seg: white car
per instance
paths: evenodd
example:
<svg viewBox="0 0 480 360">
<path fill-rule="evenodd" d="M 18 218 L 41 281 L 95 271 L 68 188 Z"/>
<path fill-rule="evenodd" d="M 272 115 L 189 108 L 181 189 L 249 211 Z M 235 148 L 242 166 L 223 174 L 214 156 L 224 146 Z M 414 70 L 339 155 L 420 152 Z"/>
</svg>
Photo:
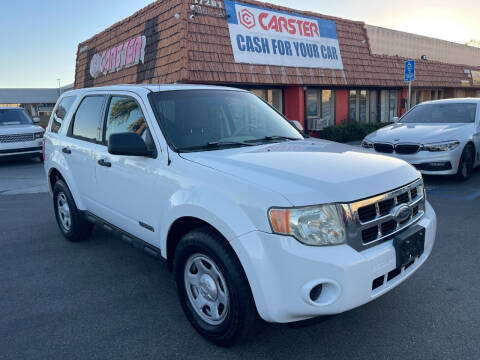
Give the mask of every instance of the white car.
<svg viewBox="0 0 480 360">
<path fill-rule="evenodd" d="M 45 136 L 45 169 L 53 199 L 55 215 L 61 232 L 70 241 L 86 240 L 95 224 L 115 233 L 124 240 L 166 261 L 176 280 L 180 301 L 188 319 L 199 333 L 217 344 L 230 345 L 257 329 L 256 322 L 259 317 L 269 322 L 288 323 L 328 314 L 337 314 L 364 304 L 388 292 L 418 270 L 431 253 L 436 233 L 436 214 L 426 199 L 421 174 L 406 162 L 386 156 L 370 154 L 356 148 L 332 142 L 306 138 L 278 112 L 250 92 L 231 88 L 194 85 L 119 85 L 70 91 L 63 94 L 56 105 L 65 109 L 62 118 L 52 117 Z"/>
<path fill-rule="evenodd" d="M 15 107 L 0 107 L 0 159 L 13 156 L 32 157 L 36 157 L 43 161 L 42 148 L 42 141 L 44 130 L 42 127 L 36 125 L 25 112 L 23 108 Z M 37 122 L 40 120 L 36 118 L 33 121 Z"/>
<path fill-rule="evenodd" d="M 424 174 L 441 175 L 456 175 L 458 179 L 465 180 L 469 178 L 474 168 L 480 164 L 480 99 L 472 98 L 468 99 L 453 99 L 433 101 L 422 103 L 414 107 L 395 123 L 380 129 L 366 136 L 362 143 L 362 147 L 374 152 L 390 155 L 409 162 Z"/>
</svg>

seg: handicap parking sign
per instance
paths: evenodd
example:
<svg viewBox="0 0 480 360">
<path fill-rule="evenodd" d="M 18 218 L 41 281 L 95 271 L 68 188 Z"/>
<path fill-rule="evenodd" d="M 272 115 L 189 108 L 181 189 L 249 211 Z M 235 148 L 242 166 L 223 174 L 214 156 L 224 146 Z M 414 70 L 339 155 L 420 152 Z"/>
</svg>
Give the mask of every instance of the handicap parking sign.
<svg viewBox="0 0 480 360">
<path fill-rule="evenodd" d="M 405 82 L 410 82 L 415 80 L 415 61 L 413 60 L 412 60 L 405 61 L 405 63 L 404 78 Z"/>
</svg>

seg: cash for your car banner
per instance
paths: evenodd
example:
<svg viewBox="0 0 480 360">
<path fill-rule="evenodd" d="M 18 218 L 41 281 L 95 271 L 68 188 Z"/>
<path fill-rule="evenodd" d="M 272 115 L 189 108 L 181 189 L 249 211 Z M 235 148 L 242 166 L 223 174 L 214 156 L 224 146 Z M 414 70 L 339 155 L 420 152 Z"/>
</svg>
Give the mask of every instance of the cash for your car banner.
<svg viewBox="0 0 480 360">
<path fill-rule="evenodd" d="M 225 0 L 226 13 L 235 62 L 242 63 L 276 65 L 294 67 L 303 67 L 333 69 L 343 69 L 335 23 L 334 21 L 304 16 L 296 14 L 272 10 L 229 0 Z"/>
</svg>

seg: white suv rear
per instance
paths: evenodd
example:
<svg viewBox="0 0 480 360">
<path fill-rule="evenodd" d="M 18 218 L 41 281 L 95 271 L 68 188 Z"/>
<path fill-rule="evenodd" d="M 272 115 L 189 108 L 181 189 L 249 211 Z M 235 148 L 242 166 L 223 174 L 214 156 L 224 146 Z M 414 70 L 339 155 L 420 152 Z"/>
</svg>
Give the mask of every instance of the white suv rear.
<svg viewBox="0 0 480 360">
<path fill-rule="evenodd" d="M 166 259 L 169 269 L 173 270 L 181 303 L 187 317 L 198 332 L 216 344 L 231 345 L 259 327 L 255 324 L 259 317 L 270 322 L 287 323 L 324 315 L 344 312 L 381 296 L 405 280 L 422 265 L 431 253 L 436 234 L 436 215 L 426 199 L 421 174 L 403 160 L 364 152 L 360 149 L 326 141 L 307 138 L 274 109 L 250 92 L 231 88 L 185 85 L 140 85 L 82 89 L 63 94 L 57 106 L 65 108 L 60 119 L 58 114 L 52 117 L 45 138 L 46 154 L 45 169 L 53 196 L 55 214 L 61 233 L 71 241 L 86 240 L 95 224 L 155 256 Z"/>
</svg>

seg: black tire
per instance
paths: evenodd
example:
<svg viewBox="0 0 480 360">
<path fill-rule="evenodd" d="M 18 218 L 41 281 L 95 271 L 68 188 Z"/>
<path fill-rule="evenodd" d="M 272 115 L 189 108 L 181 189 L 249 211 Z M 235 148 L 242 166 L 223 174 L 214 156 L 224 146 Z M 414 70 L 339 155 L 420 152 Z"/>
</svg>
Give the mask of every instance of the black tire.
<svg viewBox="0 0 480 360">
<path fill-rule="evenodd" d="M 82 215 L 76 206 L 68 186 L 62 180 L 58 180 L 55 184 L 53 194 L 53 202 L 54 210 L 58 226 L 64 237 L 70 241 L 77 242 L 87 240 L 91 234 L 93 228 L 93 224 L 87 221 Z M 59 208 L 59 200 L 66 203 L 68 205 L 70 221 L 70 226 L 65 226 L 65 217 L 64 211 Z"/>
<path fill-rule="evenodd" d="M 471 175 L 473 171 L 474 164 L 475 158 L 475 152 L 474 148 L 471 144 L 467 144 L 464 149 L 460 160 L 457 172 L 455 176 L 457 180 L 462 181 L 466 181 Z"/>
<path fill-rule="evenodd" d="M 174 263 L 174 273 L 180 302 L 187 318 L 195 329 L 208 340 L 218 345 L 226 347 L 247 340 L 258 329 L 261 322 L 257 312 L 249 284 L 240 262 L 231 248 L 219 234 L 208 228 L 200 228 L 186 234 L 181 240 L 175 252 Z M 213 325 L 204 320 L 197 312 L 187 294 L 187 289 L 185 281 L 185 268 L 189 260 L 199 254 L 213 260 L 225 281 L 228 295 L 228 305 L 225 317 L 219 324 Z M 198 287 L 196 292 L 200 294 Z"/>
</svg>

